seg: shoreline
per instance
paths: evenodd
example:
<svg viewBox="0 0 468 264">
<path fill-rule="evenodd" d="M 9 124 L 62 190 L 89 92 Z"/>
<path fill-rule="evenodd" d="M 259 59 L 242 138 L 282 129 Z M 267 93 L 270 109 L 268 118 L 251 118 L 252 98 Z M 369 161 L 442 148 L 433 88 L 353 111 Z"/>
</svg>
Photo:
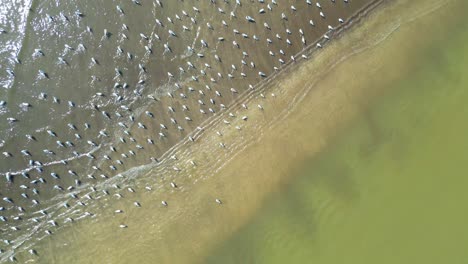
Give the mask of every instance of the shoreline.
<svg viewBox="0 0 468 264">
<path fill-rule="evenodd" d="M 296 67 L 300 67 L 303 60 L 309 60 L 314 58 L 310 57 L 307 59 L 302 59 L 301 54 L 313 55 L 321 50 L 321 48 L 317 48 L 315 44 L 323 42 L 326 43 L 333 42 L 341 38 L 345 32 L 355 27 L 355 24 L 358 24 L 377 8 L 387 0 L 373 0 L 373 1 L 353 14 L 348 20 L 333 31 L 332 36 L 337 37 L 327 41 L 323 36 L 303 49 L 298 53 L 294 55 L 296 61 L 289 60 L 278 72 L 269 76 L 259 83 L 254 86 L 253 89 L 249 89 L 240 94 L 238 98 L 226 106 L 226 111 L 207 119 L 198 125 L 203 129 L 194 130 L 172 147 L 163 153 L 160 157 L 160 162 L 153 166 L 161 166 L 177 149 L 179 145 L 182 145 L 188 141 L 190 136 L 197 138 L 203 135 L 203 132 L 207 126 L 221 123 L 223 117 L 227 114 L 228 110 L 233 111 L 238 111 L 242 108 L 242 104 L 245 104 L 249 102 L 256 96 L 268 89 L 268 85 L 291 72 Z M 151 164 L 140 165 L 143 166 L 153 165 Z"/>
</svg>

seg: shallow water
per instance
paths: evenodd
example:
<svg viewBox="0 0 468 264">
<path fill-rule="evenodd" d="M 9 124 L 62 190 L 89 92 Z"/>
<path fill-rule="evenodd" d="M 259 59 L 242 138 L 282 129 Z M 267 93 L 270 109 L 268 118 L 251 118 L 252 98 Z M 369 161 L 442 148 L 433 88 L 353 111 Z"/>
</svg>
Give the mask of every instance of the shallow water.
<svg viewBox="0 0 468 264">
<path fill-rule="evenodd" d="M 465 247 L 468 237 L 464 224 L 468 219 L 465 202 L 468 198 L 465 187 L 468 182 L 465 176 L 467 151 L 466 132 L 468 128 L 466 121 L 468 93 L 467 62 L 468 49 L 465 44 L 468 39 L 468 26 L 462 19 L 466 4 L 462 1 L 434 2 L 433 6 L 427 1 L 413 1 L 395 14 L 398 9 L 387 12 L 402 23 L 384 43 L 337 68 L 336 74 L 362 74 L 367 71 L 375 75 L 361 85 L 370 85 L 384 93 L 374 100 L 361 102 L 358 114 L 325 150 L 304 160 L 296 168 L 288 170 L 293 180 L 273 193 L 247 224 L 214 250 L 203 263 L 432 263 L 464 263 L 468 257 Z M 377 70 L 370 70 L 374 60 L 379 61 Z M 414 21 L 405 23 L 405 14 L 413 14 L 409 18 Z M 390 76 L 381 77 L 385 73 Z"/>
</svg>

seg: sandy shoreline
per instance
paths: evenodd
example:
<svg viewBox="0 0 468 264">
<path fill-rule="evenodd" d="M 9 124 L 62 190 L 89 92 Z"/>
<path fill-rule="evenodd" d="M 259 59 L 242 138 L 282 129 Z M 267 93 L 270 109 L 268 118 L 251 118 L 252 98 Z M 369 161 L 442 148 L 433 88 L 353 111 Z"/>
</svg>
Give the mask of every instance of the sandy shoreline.
<svg viewBox="0 0 468 264">
<path fill-rule="evenodd" d="M 296 61 L 289 60 L 279 71 L 269 76 L 251 89 L 245 91 L 235 100 L 227 106 L 228 111 L 237 111 L 241 110 L 243 104 L 247 104 L 255 97 L 267 91 L 269 87 L 273 85 L 276 80 L 279 80 L 292 72 L 296 67 L 300 67 L 302 62 L 305 60 L 312 60 L 315 53 L 321 51 L 322 49 L 316 46 L 318 42 L 324 46 L 329 40 L 324 39 L 326 38 L 322 37 L 310 44 L 294 56 Z M 367 15 L 382 4 L 386 2 L 386 0 L 374 0 L 354 14 L 344 23 L 334 29 L 329 36 L 331 37 L 331 41 L 335 41 L 341 38 L 345 32 L 360 24 Z M 222 119 L 226 117 L 226 111 L 202 122 L 199 127 L 204 129 L 194 131 L 181 140 L 180 143 L 176 144 L 164 153 L 161 157 L 160 162 L 167 161 L 168 158 L 175 153 L 178 146 L 188 141 L 189 136 L 197 138 L 203 135 L 203 132 L 211 126 L 222 122 Z M 302 58 L 302 54 L 308 57 L 307 59 Z"/>
</svg>

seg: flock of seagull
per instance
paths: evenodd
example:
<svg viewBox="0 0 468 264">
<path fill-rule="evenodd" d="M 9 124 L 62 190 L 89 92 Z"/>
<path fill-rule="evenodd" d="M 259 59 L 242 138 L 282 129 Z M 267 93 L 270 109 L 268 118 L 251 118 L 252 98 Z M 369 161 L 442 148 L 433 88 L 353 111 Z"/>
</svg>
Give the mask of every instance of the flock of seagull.
<svg viewBox="0 0 468 264">
<path fill-rule="evenodd" d="M 66 216 L 60 224 L 95 215 L 85 208 L 100 194 L 104 196 L 111 195 L 109 188 L 99 189 L 97 183 L 116 177 L 122 177 L 122 173 L 131 167 L 149 163 L 162 164 L 160 157 L 179 140 L 196 141 L 196 136 L 191 132 L 203 130 L 202 122 L 213 116 L 223 115 L 223 122 L 228 125 L 237 118 L 247 121 L 248 117 L 229 112 L 229 106 L 243 92 L 253 91 L 257 85 L 286 65 L 300 59 L 309 59 L 305 54 L 297 56 L 299 52 L 312 45 L 318 49 L 331 38 L 332 33 L 339 24 L 345 23 L 346 17 L 336 17 L 334 7 L 346 15 L 352 15 L 347 10 L 353 4 L 345 0 L 321 0 L 281 1 L 277 0 L 193 1 L 133 0 L 107 11 L 122 21 L 117 35 L 106 28 L 100 32 L 95 29 L 104 25 L 85 25 L 89 17 L 98 15 L 78 10 L 68 15 L 61 13 L 57 15 L 42 14 L 41 18 L 50 24 L 78 25 L 85 37 L 96 39 L 93 43 L 79 43 L 74 47 L 65 43 L 64 52 L 51 59 L 59 70 L 38 69 L 34 79 L 36 83 L 49 85 L 60 78 L 54 73 L 63 72 L 64 76 L 73 75 L 80 60 L 75 58 L 81 56 L 88 59 L 84 64 L 90 74 L 92 95 L 85 101 L 74 95 L 80 91 L 68 89 L 69 98 L 41 90 L 22 102 L 12 101 L 0 97 L 0 116 L 4 121 L 6 140 L 0 144 L 1 158 L 0 175 L 4 177 L 0 189 L 0 235 L 4 248 L 0 247 L 0 258 L 4 253 L 10 261 L 17 261 L 16 254 L 22 243 L 16 239 L 20 231 L 53 233 L 53 228 L 59 226 L 59 220 L 54 218 L 56 207 L 51 206 L 51 198 L 62 195 L 61 208 L 79 208 L 78 217 Z M 40 47 L 34 47 L 33 53 L 11 58 L 12 67 L 5 70 L 14 83 L 9 89 L 14 89 L 18 73 L 28 60 L 31 64 L 52 55 Z M 153 13 L 152 21 L 138 21 L 151 27 L 151 31 L 143 32 L 126 22 L 126 17 L 144 8 Z M 99 51 L 108 41 L 116 45 L 114 58 L 98 58 L 106 52 L 91 54 L 92 50 Z M 35 118 L 47 120 L 49 114 L 51 120 L 46 126 L 34 128 L 27 132 Z M 166 10 L 167 6 L 180 5 L 181 10 L 171 14 Z M 121 67 L 108 63 L 109 59 L 125 61 Z M 222 148 L 228 148 L 218 131 L 220 141 L 215 144 Z M 28 252 L 33 255 L 39 255 L 35 248 L 29 247 Z M 59 107 L 62 111 L 56 120 L 52 117 Z M 108 79 L 97 74 L 113 72 Z M 172 180 L 167 184 L 177 190 L 177 184 Z M 167 200 L 161 200 L 161 207 L 170 206 Z M 129 193 L 137 192 L 134 187 L 126 187 Z M 48 109 L 44 118 L 38 109 Z M 171 165 L 171 170 L 180 171 L 180 166 Z M 123 209 L 115 209 L 114 214 L 123 214 Z M 264 111 L 264 105 L 257 104 L 258 111 Z M 175 154 L 169 160 L 180 162 Z M 142 207 L 141 203 L 135 200 L 133 206 Z M 222 199 L 216 198 L 214 202 L 221 205 Z M 117 191 L 114 195 L 118 198 L 124 197 Z M 120 228 L 128 228 L 127 224 L 121 223 Z M 148 185 L 144 189 L 152 191 L 152 187 Z M 2 34 L 9 34 L 8 30 L 2 30 Z M 114 183 L 115 190 L 122 189 Z M 125 42 L 133 43 L 125 48 Z M 195 160 L 189 163 L 196 167 Z"/>
</svg>

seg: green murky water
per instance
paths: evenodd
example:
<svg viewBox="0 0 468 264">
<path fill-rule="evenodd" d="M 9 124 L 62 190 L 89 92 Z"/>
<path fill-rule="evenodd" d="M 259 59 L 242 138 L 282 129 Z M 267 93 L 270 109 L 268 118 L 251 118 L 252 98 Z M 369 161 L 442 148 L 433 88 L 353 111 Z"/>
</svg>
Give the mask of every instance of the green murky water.
<svg viewBox="0 0 468 264">
<path fill-rule="evenodd" d="M 385 94 L 362 106 L 359 114 L 348 128 L 340 132 L 335 141 L 319 156 L 305 160 L 302 165 L 294 170 L 294 180 L 279 191 L 272 194 L 269 200 L 255 215 L 250 222 L 217 248 L 207 259 L 206 263 L 432 263 L 465 263 L 468 259 L 468 230 L 464 227 L 468 219 L 467 200 L 468 142 L 467 138 L 468 96 L 468 24 L 464 22 L 461 10 L 467 5 L 458 0 L 398 29 L 380 48 L 382 65 L 371 78 L 377 80 L 371 84 L 382 89 Z M 392 49 L 386 45 L 395 45 L 407 57 L 404 70 L 396 69 L 397 65 L 390 58 Z M 378 77 L 393 71 L 401 73 L 394 78 L 379 83 Z"/>
</svg>

